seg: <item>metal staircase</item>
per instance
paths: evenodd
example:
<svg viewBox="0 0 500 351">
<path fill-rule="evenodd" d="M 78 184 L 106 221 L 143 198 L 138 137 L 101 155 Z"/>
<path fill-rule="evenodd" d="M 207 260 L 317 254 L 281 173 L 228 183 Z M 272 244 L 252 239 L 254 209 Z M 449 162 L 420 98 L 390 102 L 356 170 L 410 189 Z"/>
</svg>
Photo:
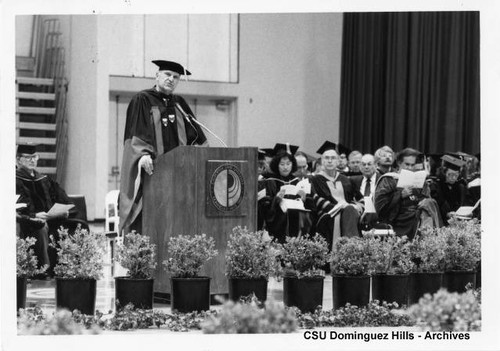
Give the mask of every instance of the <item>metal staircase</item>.
<svg viewBox="0 0 500 351">
<path fill-rule="evenodd" d="M 42 20 L 40 16 L 35 16 L 32 47 L 33 57 L 16 57 L 16 64 L 17 77 L 16 82 L 16 142 L 21 143 L 31 143 L 38 144 L 40 157 L 37 168 L 40 172 L 51 175 L 59 182 L 61 181 L 67 144 L 66 96 L 68 83 L 64 76 L 64 49 L 59 42 L 60 33 L 58 19 L 52 19 Z"/>
</svg>

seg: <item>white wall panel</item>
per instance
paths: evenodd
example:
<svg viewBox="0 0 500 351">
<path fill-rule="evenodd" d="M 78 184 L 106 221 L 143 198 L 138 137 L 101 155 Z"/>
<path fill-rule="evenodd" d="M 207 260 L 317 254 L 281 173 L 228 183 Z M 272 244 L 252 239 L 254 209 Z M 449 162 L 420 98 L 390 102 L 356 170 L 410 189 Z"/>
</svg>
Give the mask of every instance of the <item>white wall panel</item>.
<svg viewBox="0 0 500 351">
<path fill-rule="evenodd" d="M 189 15 L 189 28 L 188 37 L 189 53 L 188 64 L 193 74 L 192 78 L 196 80 L 213 81 L 224 81 L 228 82 L 230 78 L 230 60 L 231 56 L 230 33 L 231 28 L 229 15 Z"/>
<path fill-rule="evenodd" d="M 150 63 L 152 60 L 161 59 L 178 62 L 189 67 L 187 64 L 188 42 L 187 44 L 188 22 L 188 15 L 147 15 L 145 18 L 145 56 L 145 77 L 151 77 L 155 76 L 156 70 L 156 66 Z"/>
<path fill-rule="evenodd" d="M 15 48 L 16 56 L 22 56 L 26 57 L 30 56 L 31 40 L 34 15 L 17 15 L 15 21 L 15 31 L 16 35 Z"/>
<path fill-rule="evenodd" d="M 109 53 L 109 75 L 136 76 L 144 76 L 145 59 L 144 58 L 144 15 L 106 15 L 99 18 L 100 29 L 100 35 L 106 36 L 105 44 Z"/>
</svg>

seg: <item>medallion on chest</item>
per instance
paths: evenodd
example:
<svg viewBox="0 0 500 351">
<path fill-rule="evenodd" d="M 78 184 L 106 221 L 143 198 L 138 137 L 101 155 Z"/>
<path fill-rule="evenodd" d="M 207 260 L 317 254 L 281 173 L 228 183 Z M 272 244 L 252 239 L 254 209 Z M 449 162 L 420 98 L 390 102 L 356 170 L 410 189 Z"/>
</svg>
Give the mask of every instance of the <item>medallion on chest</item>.
<svg viewBox="0 0 500 351">
<path fill-rule="evenodd" d="M 174 122 L 176 118 L 175 111 L 174 107 L 170 106 L 169 105 L 168 101 L 165 97 L 163 100 L 167 109 L 166 114 L 167 116 L 166 117 L 162 117 L 162 124 L 166 127 L 168 124 L 168 122 L 172 123 Z"/>
</svg>

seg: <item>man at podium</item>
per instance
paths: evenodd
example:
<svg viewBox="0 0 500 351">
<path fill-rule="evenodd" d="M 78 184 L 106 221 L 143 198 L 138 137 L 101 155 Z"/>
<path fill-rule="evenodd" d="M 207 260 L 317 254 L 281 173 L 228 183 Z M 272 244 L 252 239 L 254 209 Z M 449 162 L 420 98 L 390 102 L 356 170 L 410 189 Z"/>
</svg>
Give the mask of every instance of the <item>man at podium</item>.
<svg viewBox="0 0 500 351">
<path fill-rule="evenodd" d="M 154 159 L 160 155 L 168 152 L 180 145 L 207 145 L 207 138 L 197 123 L 189 106 L 183 98 L 173 93 L 182 75 L 191 75 L 191 73 L 180 64 L 172 61 L 156 60 L 153 63 L 159 67 L 156 76 L 156 83 L 154 87 L 137 93 L 132 99 L 127 109 L 126 122 L 124 136 L 124 147 L 121 173 L 122 173 L 119 204 L 120 220 L 120 231 L 127 233 L 132 230 L 142 231 L 142 177 L 152 175 L 154 171 Z"/>
</svg>

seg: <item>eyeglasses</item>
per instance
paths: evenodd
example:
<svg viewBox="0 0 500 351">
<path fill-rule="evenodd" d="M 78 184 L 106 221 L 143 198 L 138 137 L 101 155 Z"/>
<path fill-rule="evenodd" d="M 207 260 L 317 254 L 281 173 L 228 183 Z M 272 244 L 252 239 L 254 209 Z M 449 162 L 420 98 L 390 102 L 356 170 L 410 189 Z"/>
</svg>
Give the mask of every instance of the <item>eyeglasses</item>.
<svg viewBox="0 0 500 351">
<path fill-rule="evenodd" d="M 23 158 L 28 161 L 37 161 L 39 159 L 39 155 L 38 154 L 30 155 L 25 155 L 23 154 L 19 157 Z"/>
</svg>

